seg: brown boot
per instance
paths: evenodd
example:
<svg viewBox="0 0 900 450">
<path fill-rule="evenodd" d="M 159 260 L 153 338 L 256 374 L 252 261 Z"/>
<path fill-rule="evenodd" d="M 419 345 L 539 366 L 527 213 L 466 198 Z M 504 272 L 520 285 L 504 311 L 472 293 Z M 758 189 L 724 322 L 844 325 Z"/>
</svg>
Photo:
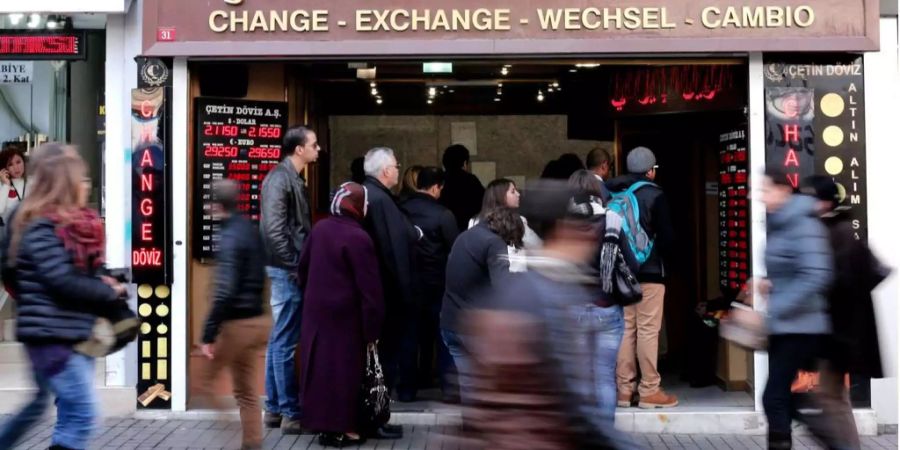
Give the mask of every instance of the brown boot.
<svg viewBox="0 0 900 450">
<path fill-rule="evenodd" d="M 619 393 L 617 396 L 617 406 L 623 408 L 628 408 L 633 406 L 633 394 L 627 394 Z"/>
<path fill-rule="evenodd" d="M 285 417 L 282 422 L 281 427 L 281 431 L 283 435 L 298 435 L 307 434 L 304 429 L 303 429 L 299 420 L 291 420 Z"/>
<path fill-rule="evenodd" d="M 282 420 L 282 415 L 273 413 L 267 411 L 264 415 L 264 424 L 266 428 L 280 428 Z"/>
<path fill-rule="evenodd" d="M 662 408 L 674 407 L 678 405 L 678 400 L 676 396 L 667 394 L 661 390 L 656 393 L 646 397 L 642 396 L 638 404 L 639 408 L 645 409 Z"/>
</svg>

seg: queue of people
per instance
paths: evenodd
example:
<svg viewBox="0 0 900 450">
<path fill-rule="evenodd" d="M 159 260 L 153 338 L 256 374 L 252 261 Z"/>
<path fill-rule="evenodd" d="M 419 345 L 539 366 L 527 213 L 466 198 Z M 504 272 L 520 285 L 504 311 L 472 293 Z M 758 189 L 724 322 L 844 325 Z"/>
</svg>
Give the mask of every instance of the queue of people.
<svg viewBox="0 0 900 450">
<path fill-rule="evenodd" d="M 444 401 L 463 403 L 465 427 L 490 448 L 637 448 L 614 427 L 616 407 L 662 408 L 678 405 L 678 399 L 662 390 L 656 364 L 665 293 L 665 261 L 670 259 L 673 236 L 665 194 L 655 182 L 658 167 L 652 150 L 638 146 L 625 157 L 628 174 L 610 180 L 611 157 L 601 148 L 589 153 L 586 168 L 574 169 L 565 180 L 541 180 L 522 189 L 504 178 L 483 187 L 468 171 L 468 150 L 452 145 L 444 155 L 445 168 L 419 167 L 408 177 L 402 202 L 391 191 L 401 184 L 401 167 L 392 149 L 377 146 L 366 153 L 357 178 L 334 191 L 328 217 L 313 225 L 304 172 L 322 150 L 312 129 L 296 126 L 286 131 L 283 147 L 284 161 L 269 173 L 262 185 L 262 219 L 258 229 L 236 211 L 241 186 L 231 181 L 217 182 L 213 188 L 212 211 L 223 223 L 210 312 L 204 325 L 202 352 L 210 361 L 205 378 L 210 381 L 226 368 L 232 373 L 243 431 L 242 449 L 261 449 L 264 425 L 287 434 L 317 433 L 320 444 L 344 448 L 371 439 L 398 439 L 403 428 L 367 416 L 370 405 L 359 400 L 374 358 L 383 362 L 384 380 L 376 395 L 395 393 L 400 402 L 415 401 L 420 384 L 433 378 L 432 363 L 436 360 Z M 767 208 L 767 279 L 758 281 L 767 308 L 769 379 L 762 399 L 769 426 L 769 449 L 791 448 L 791 420 L 800 417 L 829 448 L 856 449 L 860 446 L 843 380 L 847 371 L 882 376 L 870 292 L 888 272 L 854 233 L 839 205 L 837 189 L 828 177 L 811 177 L 798 194 L 776 170 L 765 174 L 761 199 Z M 103 229 L 98 215 L 86 207 L 90 184 L 84 162 L 70 146 L 48 143 L 35 150 L 25 176 L 23 154 L 5 152 L 4 189 L 21 192 L 7 217 L 2 249 L 3 280 L 17 303 L 17 338 L 24 343 L 38 389 L 33 400 L 0 429 L 0 448 L 11 448 L 39 418 L 55 395 L 58 414 L 51 449 L 85 449 L 98 416 L 93 381 L 94 353 L 85 350 L 96 320 L 126 306 L 127 290 L 104 266 Z M 797 370 L 822 370 L 822 391 L 811 398 L 824 414 L 810 416 L 800 413 L 805 401 L 790 392 Z M 265 347 L 266 401 L 262 409 L 254 387 L 255 359 L 246 356 Z M 271 281 L 271 321 L 263 311 L 265 276 Z"/>
</svg>

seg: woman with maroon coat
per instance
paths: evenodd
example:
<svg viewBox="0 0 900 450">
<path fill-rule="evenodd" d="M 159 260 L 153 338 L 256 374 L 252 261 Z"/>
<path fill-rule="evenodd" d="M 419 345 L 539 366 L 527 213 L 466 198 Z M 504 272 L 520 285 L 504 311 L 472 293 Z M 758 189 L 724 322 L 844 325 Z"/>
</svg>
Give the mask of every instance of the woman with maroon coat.
<svg viewBox="0 0 900 450">
<path fill-rule="evenodd" d="M 300 346 L 301 372 L 300 386 L 303 412 L 302 424 L 304 428 L 320 433 L 319 444 L 341 447 L 361 443 L 358 420 L 359 395 L 364 373 L 367 345 L 375 342 L 381 332 L 384 310 L 379 268 L 373 242 L 361 225 L 366 213 L 367 193 L 365 187 L 355 183 L 345 183 L 336 192 L 331 207 L 331 216 L 315 225 L 301 255 L 298 278 L 304 297 Z"/>
</svg>

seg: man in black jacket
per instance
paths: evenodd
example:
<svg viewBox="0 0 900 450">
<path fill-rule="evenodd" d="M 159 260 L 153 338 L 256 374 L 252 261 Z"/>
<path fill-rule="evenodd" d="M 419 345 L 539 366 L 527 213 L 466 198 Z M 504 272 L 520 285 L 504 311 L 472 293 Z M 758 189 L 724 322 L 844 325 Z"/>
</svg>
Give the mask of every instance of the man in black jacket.
<svg viewBox="0 0 900 450">
<path fill-rule="evenodd" d="M 262 184 L 261 199 L 261 229 L 262 241 L 267 254 L 266 272 L 271 280 L 271 294 L 270 301 L 274 321 L 266 354 L 266 426 L 274 428 L 280 426 L 284 434 L 301 434 L 298 389 L 298 378 L 295 368 L 295 351 L 300 332 L 301 294 L 296 279 L 297 268 L 304 242 L 311 229 L 311 217 L 305 182 L 302 173 L 309 164 L 317 160 L 320 149 L 315 132 L 299 125 L 286 131 L 282 148 L 283 161 L 268 174 Z"/>
<path fill-rule="evenodd" d="M 455 216 L 458 230 L 467 230 L 469 220 L 478 214 L 480 210 L 485 190 L 478 178 L 469 172 L 470 156 L 469 151 L 464 145 L 456 144 L 447 148 L 443 154 L 442 161 L 445 171 L 445 183 L 440 200 L 441 204 L 447 207 Z"/>
<path fill-rule="evenodd" d="M 416 389 L 417 325 L 417 305 L 413 291 L 413 263 L 414 247 L 422 232 L 412 225 L 400 209 L 391 190 L 399 184 L 400 167 L 391 149 L 380 147 L 366 153 L 364 166 L 367 177 L 364 183 L 368 193 L 368 211 L 364 225 L 375 243 L 378 254 L 386 308 L 386 320 L 382 339 L 379 349 L 384 358 L 385 380 L 389 389 L 396 387 L 399 401 L 413 401 Z"/>
<path fill-rule="evenodd" d="M 617 363 L 618 406 L 623 407 L 630 406 L 637 379 L 636 362 L 640 367 L 641 376 L 638 390 L 641 408 L 673 407 L 678 404 L 677 398 L 662 391 L 660 387 L 661 379 L 657 369 L 660 331 L 663 319 L 665 287 L 664 282 L 665 276 L 664 259 L 668 259 L 674 235 L 667 201 L 664 192 L 654 182 L 657 172 L 656 158 L 652 151 L 644 147 L 637 147 L 629 152 L 626 163 L 629 174 L 612 180 L 607 185 L 612 193 L 623 192 L 634 184 L 642 181 L 651 183 L 638 188 L 634 193 L 639 205 L 640 225 L 654 243 L 648 259 L 641 265 L 637 275 L 643 291 L 643 299 L 638 303 L 624 308 L 625 332 Z"/>
<path fill-rule="evenodd" d="M 417 275 L 414 280 L 415 289 L 419 296 L 421 307 L 419 334 L 419 379 L 429 385 L 432 378 L 431 366 L 435 344 L 438 350 L 438 367 L 445 399 L 449 401 L 455 400 L 453 395 L 444 389 L 446 371 L 451 367 L 452 362 L 449 352 L 440 337 L 438 325 L 445 283 L 446 269 L 449 252 L 459 232 L 455 218 L 451 211 L 439 203 L 444 183 L 444 172 L 436 167 L 424 167 L 417 176 L 417 192 L 413 194 L 403 203 L 402 207 L 412 223 L 422 229 L 423 237 L 416 246 L 415 261 Z"/>
<path fill-rule="evenodd" d="M 255 356 L 265 347 L 269 328 L 268 320 L 263 316 L 262 297 L 265 279 L 264 267 L 265 259 L 259 249 L 262 245 L 259 234 L 252 222 L 236 212 L 241 185 L 231 180 L 222 180 L 214 185 L 212 210 L 222 221 L 214 280 L 212 304 L 204 329 L 202 352 L 211 361 L 206 367 L 207 372 L 200 390 L 207 395 L 212 393 L 212 385 L 221 370 L 227 367 L 231 372 L 235 397 L 239 407 L 243 431 L 242 448 L 261 448 L 263 435 L 259 399 L 255 386 L 257 360 Z"/>
</svg>

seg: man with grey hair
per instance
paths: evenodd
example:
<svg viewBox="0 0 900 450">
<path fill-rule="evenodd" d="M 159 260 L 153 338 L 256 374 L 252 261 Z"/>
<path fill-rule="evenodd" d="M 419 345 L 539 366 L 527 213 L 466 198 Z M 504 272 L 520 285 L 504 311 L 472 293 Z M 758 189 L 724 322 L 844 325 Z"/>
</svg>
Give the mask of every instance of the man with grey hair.
<svg viewBox="0 0 900 450">
<path fill-rule="evenodd" d="M 417 363 L 417 309 L 412 283 L 413 260 L 415 245 L 422 233 L 413 226 L 398 206 L 397 201 L 391 190 L 400 183 L 400 167 L 392 149 L 377 146 L 366 153 L 364 165 L 366 176 L 364 185 L 368 190 L 368 213 L 366 217 L 366 228 L 375 243 L 378 254 L 386 308 L 386 321 L 380 347 L 384 360 L 385 377 L 388 388 L 396 388 L 399 401 L 411 401 L 415 398 Z"/>
</svg>

